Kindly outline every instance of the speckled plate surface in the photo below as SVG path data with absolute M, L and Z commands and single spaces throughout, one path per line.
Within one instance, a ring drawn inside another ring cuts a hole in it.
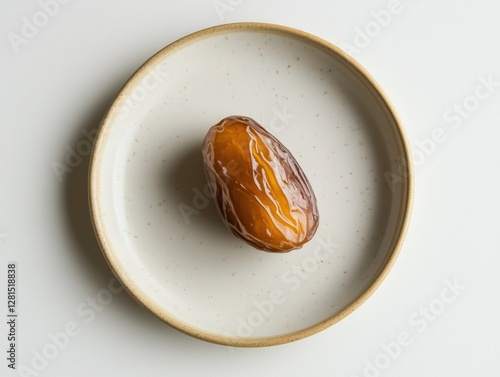
M 289 342 L 311 335 L 337 322 L 358 307 L 379 285 L 393 264 L 401 245 L 408 223 L 412 194 L 412 174 L 407 143 L 396 115 L 386 97 L 364 69 L 339 49 L 316 37 L 290 28 L 268 24 L 242 23 L 219 26 L 192 34 L 164 48 L 144 64 L 124 86 L 102 122 L 93 151 L 90 174 L 90 206 L 96 234 L 108 263 L 132 296 L 161 319 L 182 331 L 204 340 L 234 346 L 266 346 Z M 277 137 L 294 154 L 315 190 L 320 213 L 320 225 L 314 238 L 301 249 L 285 254 L 272 254 L 255 250 L 233 236 L 223 225 L 209 196 L 203 171 L 200 146 L 208 128 L 228 115 L 245 115 L 255 119 Z

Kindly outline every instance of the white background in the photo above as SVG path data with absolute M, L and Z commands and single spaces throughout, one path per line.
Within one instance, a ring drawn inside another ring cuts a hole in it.
M 0 150 L 1 182 L 0 191 L 0 316 L 0 375 L 79 376 L 303 376 L 494 376 L 500 368 L 500 229 L 500 152 L 500 3 L 495 0 L 305 1 L 222 0 L 144 1 L 73 1 L 57 6 L 48 0 L 50 16 L 41 15 L 43 2 L 3 1 L 0 6 Z M 110 299 L 105 290 L 113 277 L 97 245 L 89 219 L 87 193 L 88 158 L 84 155 L 59 179 L 52 167 L 65 163 L 68 152 L 86 139 L 82 131 L 95 129 L 117 91 L 138 66 L 162 47 L 191 32 L 218 24 L 238 21 L 257 21 L 283 24 L 313 33 L 348 50 L 384 88 L 401 116 L 413 149 L 416 168 L 416 194 L 410 231 L 397 263 L 378 291 L 355 313 L 324 332 L 292 344 L 262 349 L 232 349 L 199 341 L 168 327 L 146 311 L 124 292 L 113 294 L 111 303 L 92 307 L 92 299 Z M 17 372 L 7 368 L 7 262 L 17 263 Z M 70 337 L 60 335 L 69 328 Z M 31 21 L 42 25 L 33 29 Z

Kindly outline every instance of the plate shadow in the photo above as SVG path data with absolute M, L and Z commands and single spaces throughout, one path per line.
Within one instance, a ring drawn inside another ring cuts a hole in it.
M 77 252 L 77 262 L 84 273 L 91 280 L 92 284 L 105 289 L 114 276 L 103 255 L 97 240 L 92 224 L 88 199 L 89 171 L 90 157 L 86 156 L 81 159 L 80 164 L 71 171 L 64 175 L 61 202 L 68 233 L 77 245 L 71 249 Z M 144 308 L 129 295 L 123 292 L 114 296 L 112 306 L 118 306 L 121 313 L 132 322 L 140 323 L 144 330 L 145 334 L 154 334 L 163 333 L 170 338 L 174 338 L 176 343 L 184 343 L 186 347 L 192 346 L 192 342 L 196 340 L 167 325 Z M 97 103 L 98 105 L 86 112 L 86 116 L 80 121 L 69 145 L 74 146 L 83 140 L 89 140 L 88 135 L 95 135 L 102 119 L 115 96 L 117 91 L 114 91 Z

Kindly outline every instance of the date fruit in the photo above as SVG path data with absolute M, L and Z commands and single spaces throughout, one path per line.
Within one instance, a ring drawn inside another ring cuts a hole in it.
M 206 176 L 213 193 L 218 210 L 226 225 L 236 236 L 258 249 L 271 252 L 286 252 L 299 248 L 312 238 L 318 226 L 319 220 L 316 198 L 309 182 L 295 159 L 285 146 L 250 117 L 231 116 L 222 120 L 208 131 L 202 146 L 202 151 Z

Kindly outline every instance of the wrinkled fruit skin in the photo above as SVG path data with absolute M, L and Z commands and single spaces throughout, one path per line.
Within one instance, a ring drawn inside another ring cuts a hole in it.
M 319 215 L 315 196 L 310 184 L 294 157 L 278 140 L 251 118 L 237 116 L 231 116 L 222 120 L 208 131 L 203 144 L 202 151 L 207 179 L 212 189 L 219 212 L 229 229 L 238 237 L 258 249 L 271 252 L 286 252 L 299 248 L 313 237 L 319 222 Z

